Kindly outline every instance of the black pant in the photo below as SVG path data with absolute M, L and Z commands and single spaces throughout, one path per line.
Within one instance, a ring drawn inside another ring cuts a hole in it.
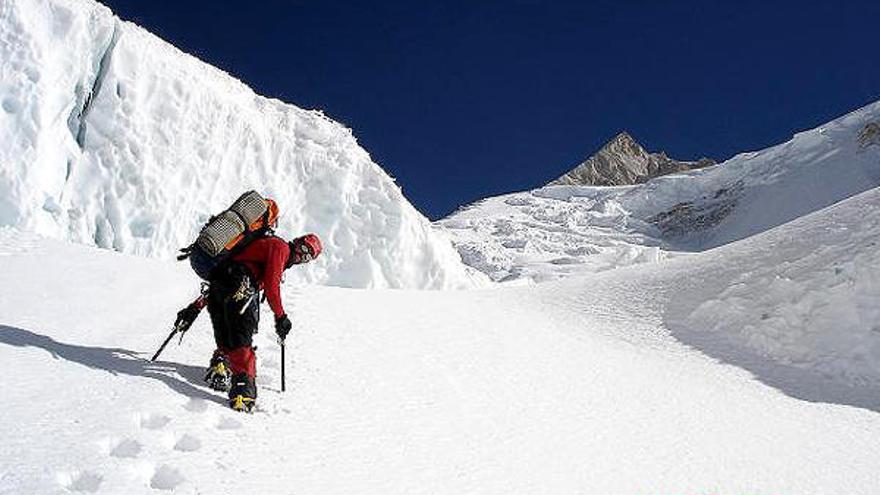
M 258 287 L 247 269 L 239 263 L 232 263 L 223 268 L 211 283 L 208 295 L 208 311 L 210 315 L 214 331 L 215 343 L 219 349 L 230 350 L 242 347 L 251 347 L 253 334 L 257 332 L 259 319 L 259 296 Z

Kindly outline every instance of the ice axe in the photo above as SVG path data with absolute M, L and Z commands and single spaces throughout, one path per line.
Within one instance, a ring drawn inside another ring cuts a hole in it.
M 178 312 L 174 327 L 171 332 L 151 359 L 151 362 L 155 362 L 168 344 L 176 334 L 181 333 L 181 343 L 185 333 L 192 325 L 202 309 L 207 303 L 207 298 L 203 295 L 185 308 Z
M 181 325 L 176 325 L 168 336 L 156 352 L 151 359 L 151 362 L 155 362 L 159 356 L 168 344 L 177 333 L 185 331 L 186 330 L 181 330 Z M 181 339 L 182 341 L 182 334 Z

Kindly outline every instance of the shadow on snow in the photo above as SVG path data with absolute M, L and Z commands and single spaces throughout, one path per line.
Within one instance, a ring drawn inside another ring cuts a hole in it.
M 198 367 L 163 361 L 152 362 L 142 357 L 138 353 L 125 349 L 74 345 L 59 342 L 49 337 L 16 327 L 0 325 L 0 343 L 18 347 L 33 347 L 42 349 L 48 352 L 56 359 L 62 359 L 94 369 L 108 372 L 114 375 L 127 375 L 158 380 L 176 392 L 185 396 L 217 402 L 221 402 L 220 398 L 199 385 L 202 384 L 203 369 Z
M 709 332 L 701 332 L 673 326 L 672 333 L 680 342 L 699 351 L 721 363 L 732 365 L 750 372 L 757 380 L 793 398 L 810 402 L 850 406 L 880 412 L 880 385 L 865 381 L 858 383 L 847 382 L 839 378 L 824 376 L 815 370 L 798 367 L 770 359 L 733 342 L 727 342 L 721 337 L 713 335 Z

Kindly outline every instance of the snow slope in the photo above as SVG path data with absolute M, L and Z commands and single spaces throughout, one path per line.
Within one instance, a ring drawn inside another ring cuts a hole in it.
M 556 280 L 536 286 L 500 286 L 470 291 L 359 290 L 309 285 L 303 281 L 370 287 L 459 287 L 472 283 L 451 248 L 408 203 L 344 128 L 319 115 L 266 99 L 85 0 L 15 0 L 0 2 L 0 143 L 0 224 L 0 243 L 0 370 L 7 379 L 0 457 L 0 493 L 223 493 L 243 487 L 253 493 L 625 493 L 876 494 L 880 469 L 880 254 L 879 104 L 874 104 L 766 151 L 740 155 L 720 166 L 622 188 L 553 187 L 486 200 L 442 222 L 469 263 L 499 279 Z M 277 197 L 286 211 L 282 232 L 318 231 L 334 252 L 319 264 L 293 269 L 283 295 L 295 326 L 288 343 L 288 391 L 281 395 L 279 351 L 267 317 L 257 338 L 260 411 L 250 416 L 235 413 L 200 381 L 213 348 L 209 320 L 203 315 L 179 346 L 173 342 L 157 364 L 148 362 L 180 307 L 196 296 L 196 278 L 186 267 L 160 259 L 191 238 L 199 222 L 174 223 L 218 210 L 251 184 Z M 113 248 L 122 253 L 63 242 L 58 238 Z
M 528 287 L 505 287 L 459 292 L 369 291 L 287 284 L 285 296 L 296 326 L 288 345 L 288 393 L 279 393 L 279 353 L 267 323 L 257 338 L 261 411 L 249 417 L 231 411 L 199 381 L 212 347 L 208 320 L 203 316 L 179 346 L 172 344 L 157 364 L 147 362 L 178 308 L 195 294 L 188 272 L 171 264 L 47 240 L 6 229 L 0 236 L 0 271 L 8 282 L 0 291 L 0 362 L 5 376 L 14 378 L 6 391 L 0 462 L 0 493 L 218 493 L 241 485 L 256 493 L 626 493 L 875 494 L 880 466 L 880 354 L 877 306 L 880 290 L 876 241 L 880 236 L 880 191 L 876 189 L 752 238 L 689 256 Z
M 791 141 L 762 151 L 741 154 L 719 165 L 685 173 L 663 176 L 637 186 L 619 187 L 553 186 L 487 199 L 471 205 L 437 223 L 450 233 L 465 262 L 489 274 L 495 280 L 525 279 L 541 281 L 661 259 L 680 251 L 697 251 L 720 246 L 770 229 L 880 185 L 880 147 L 876 138 L 880 119 L 880 102 L 875 102 L 818 128 L 797 134 Z
M 875 188 L 846 201 L 751 238 L 724 246 L 688 260 L 688 278 L 675 284 L 662 284 L 672 294 L 665 321 L 682 340 L 702 348 L 709 348 L 725 360 L 748 369 L 795 395 L 812 400 L 840 400 L 846 395 L 851 404 L 876 408 L 880 403 L 880 238 L 880 188 Z
M 358 145 L 350 130 L 320 114 L 259 96 L 231 76 L 181 52 L 133 24 L 117 19 L 109 10 L 90 0 L 10 0 L 0 3 L 0 161 L 0 224 L 59 238 L 134 254 L 170 258 L 177 249 L 190 243 L 207 217 L 225 208 L 242 192 L 253 188 L 278 200 L 282 211 L 279 233 L 286 236 L 315 231 L 324 239 L 326 256 L 296 278 L 327 284 L 360 287 L 450 288 L 471 286 L 474 282 L 445 237 L 409 204 L 391 178 Z

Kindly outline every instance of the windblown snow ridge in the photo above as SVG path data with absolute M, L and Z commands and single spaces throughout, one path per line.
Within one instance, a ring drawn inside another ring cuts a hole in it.
M 410 205 L 394 182 L 357 143 L 350 130 L 321 114 L 259 96 L 228 74 L 187 55 L 131 23 L 120 21 L 106 8 L 90 0 L 9 0 L 0 4 L 0 143 L 0 225 L 133 254 L 170 258 L 179 247 L 189 244 L 206 217 L 224 208 L 242 192 L 253 188 L 276 199 L 281 207 L 280 235 L 317 232 L 325 241 L 325 258 L 294 275 L 314 282 L 357 287 L 428 288 L 467 287 L 477 283 L 444 236 Z

